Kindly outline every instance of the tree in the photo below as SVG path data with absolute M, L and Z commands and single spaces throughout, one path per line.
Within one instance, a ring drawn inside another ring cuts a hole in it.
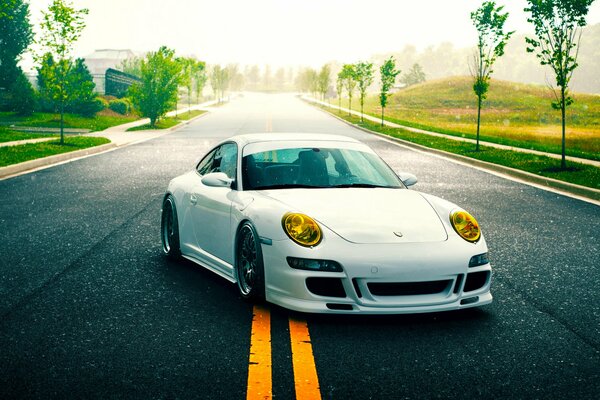
M 17 65 L 22 54 L 31 43 L 33 38 L 32 27 L 29 21 L 29 5 L 21 0 L 3 0 L 0 4 L 0 88 L 10 88 L 12 84 L 23 73 Z
M 84 16 L 88 13 L 88 9 L 74 9 L 69 0 L 53 0 L 48 9 L 42 13 L 41 35 L 37 43 L 41 45 L 42 52 L 38 59 L 43 59 L 46 53 L 51 54 L 55 62 L 52 67 L 53 71 L 46 76 L 50 96 L 59 104 L 60 120 L 60 144 L 64 144 L 64 117 L 65 107 L 74 95 L 67 84 L 67 77 L 72 66 L 71 58 L 72 46 L 79 38 L 85 26 Z
M 426 76 L 421 65 L 417 63 L 415 63 L 408 72 L 401 77 L 400 81 L 406 85 L 406 86 L 410 86 L 424 82 L 426 81 Z
M 171 109 L 175 106 L 177 98 L 180 70 L 181 66 L 175 60 L 174 51 L 162 45 L 157 52 L 149 52 L 145 59 L 141 63 L 141 82 L 133 84 L 129 90 L 130 96 L 135 107 L 145 117 L 150 118 L 151 126 L 155 126 L 157 120 L 161 118 Z
M 351 107 L 353 92 L 356 86 L 356 75 L 355 66 L 352 64 L 346 64 L 342 66 L 342 71 L 340 72 L 343 82 L 344 87 L 348 93 L 349 103 L 349 115 L 351 115 Z
M 360 98 L 361 114 L 361 122 L 363 122 L 363 116 L 364 100 L 365 100 L 368 88 L 373 82 L 374 78 L 373 64 L 366 62 L 358 62 L 355 66 L 355 73 L 356 79 L 358 86 Z
M 131 57 L 123 60 L 121 62 L 117 68 L 123 72 L 127 73 L 134 76 L 139 77 L 141 76 L 141 63 L 143 59 L 142 57 Z
M 4 0 L 0 5 L 0 108 L 12 111 L 22 115 L 32 114 L 35 100 L 33 89 L 18 64 L 22 54 L 31 43 L 33 36 L 32 29 L 29 19 L 29 6 L 21 0 Z M 7 89 L 3 94 L 2 89 Z
M 66 79 L 66 89 L 69 94 L 69 101 L 65 106 L 66 111 L 89 117 L 93 116 L 104 107 L 102 103 L 98 98 L 94 90 L 95 84 L 91 75 L 83 59 L 78 58 L 69 70 Z
M 527 0 L 529 6 L 524 10 L 531 14 L 527 21 L 533 24 L 536 38 L 526 38 L 528 52 L 534 52 L 542 65 L 550 65 L 555 75 L 557 89 L 551 86 L 555 99 L 552 103 L 553 108 L 561 111 L 562 123 L 562 146 L 561 169 L 566 169 L 566 108 L 574 102 L 569 93 L 569 83 L 574 72 L 577 67 L 578 43 L 581 38 L 582 29 L 586 24 L 586 17 L 593 0 Z
M 180 66 L 180 84 L 185 87 L 187 92 L 188 108 L 188 113 L 192 112 L 191 111 L 191 95 L 193 86 L 194 70 L 196 60 L 192 58 L 181 57 L 176 59 Z
M 336 81 L 336 90 L 338 97 L 338 111 L 341 112 L 341 103 L 344 81 L 340 71 L 337 76 Z
M 508 13 L 501 14 L 503 6 L 496 7 L 495 1 L 486 1 L 475 11 L 471 13 L 471 18 L 474 24 L 478 34 L 477 50 L 472 61 L 471 72 L 474 78 L 473 89 L 477 97 L 477 120 L 476 151 L 479 151 L 479 144 L 481 113 L 481 108 L 482 102 L 486 97 L 489 87 L 489 82 L 492 71 L 492 67 L 497 58 L 504 54 L 504 47 L 514 32 L 504 32 L 504 25 L 508 17 Z
M 203 91 L 205 84 L 207 80 L 206 71 L 206 64 L 202 61 L 197 61 L 194 67 L 195 92 L 196 90 L 196 102 L 198 103 Z
M 325 101 L 325 96 L 329 87 L 330 83 L 330 67 L 326 63 L 321 69 L 317 77 L 317 83 L 318 91 L 322 96 L 322 100 Z
M 384 111 L 390 96 L 389 92 L 394 85 L 397 76 L 401 71 L 396 69 L 395 61 L 393 57 L 391 57 L 382 64 L 380 68 L 381 86 L 379 98 L 381 107 L 381 126 L 384 126 Z
M 219 65 L 214 65 L 212 71 L 211 70 L 210 83 L 216 98 L 220 104 L 224 97 L 224 92 L 228 89 L 230 80 L 228 68 L 224 68 Z

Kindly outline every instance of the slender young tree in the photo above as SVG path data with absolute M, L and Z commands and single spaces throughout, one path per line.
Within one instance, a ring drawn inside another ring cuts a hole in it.
M 65 107 L 73 94 L 69 89 L 67 81 L 72 64 L 72 46 L 79 38 L 85 26 L 84 16 L 88 13 L 88 9 L 75 9 L 69 0 L 53 0 L 47 11 L 43 11 L 43 16 L 41 24 L 41 35 L 37 43 L 41 45 L 42 51 L 36 58 L 41 61 L 48 52 L 55 59 L 54 70 L 47 78 L 51 80 L 48 85 L 52 88 L 52 97 L 59 104 L 60 120 L 60 144 L 64 144 L 64 117 Z
M 379 97 L 381 108 L 381 126 L 384 126 L 384 111 L 387 104 L 388 100 L 391 95 L 389 92 L 394 85 L 396 78 L 400 73 L 402 71 L 396 69 L 395 61 L 393 57 L 391 57 L 382 64 L 380 68 L 381 86 Z
M 325 64 L 321 69 L 319 73 L 317 78 L 318 84 L 318 92 L 321 94 L 323 102 L 325 100 L 325 96 L 329 87 L 330 83 L 330 69 L 329 65 Z
M 508 17 L 508 13 L 502 13 L 503 6 L 496 6 L 495 1 L 485 1 L 478 9 L 471 13 L 471 17 L 478 34 L 477 48 L 470 67 L 474 80 L 473 89 L 477 97 L 477 120 L 476 151 L 479 151 L 479 144 L 482 101 L 487 97 L 487 93 L 489 89 L 489 83 L 492 72 L 492 67 L 497 58 L 504 54 L 504 47 L 514 32 L 504 32 L 504 25 Z
M 365 100 L 368 88 L 373 82 L 374 78 L 373 64 L 366 62 L 358 62 L 355 66 L 356 79 L 358 86 L 360 98 L 361 114 L 361 122 L 365 121 L 363 118 L 364 100 Z
M 561 169 L 566 169 L 566 108 L 574 102 L 569 93 L 569 84 L 577 65 L 578 47 L 581 37 L 582 29 L 586 24 L 586 17 L 590 7 L 594 0 L 527 0 L 528 6 L 524 11 L 530 13 L 527 21 L 533 24 L 535 32 L 535 38 L 526 38 L 528 52 L 535 53 L 541 64 L 550 66 L 555 75 L 557 89 L 550 85 L 556 100 L 551 103 L 553 108 L 561 111 L 562 125 L 562 136 Z
M 206 64 L 202 61 L 197 61 L 194 67 L 194 76 L 196 96 L 196 102 L 199 103 L 205 85 L 207 80 L 206 71 Z
M 340 71 L 337 76 L 336 81 L 336 90 L 338 97 L 338 112 L 342 113 L 341 112 L 341 104 L 344 81 L 343 78 L 341 71 Z
M 352 64 L 344 64 L 342 70 L 340 73 L 342 78 L 344 87 L 348 94 L 349 104 L 348 111 L 350 117 L 351 113 L 351 107 L 353 92 L 356 86 L 356 75 L 355 66 Z

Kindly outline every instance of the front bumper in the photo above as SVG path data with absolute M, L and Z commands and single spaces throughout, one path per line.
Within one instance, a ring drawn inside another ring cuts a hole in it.
M 303 248 L 287 240 L 273 241 L 271 245 L 262 245 L 265 269 L 266 301 L 297 311 L 313 313 L 331 313 L 394 314 L 436 312 L 476 307 L 491 303 L 491 264 L 468 268 L 471 256 L 488 252 L 484 239 L 474 245 L 458 238 L 450 238 L 444 242 L 388 244 L 354 244 L 337 237 L 329 237 L 329 241 L 314 248 Z M 292 269 L 285 260 L 287 256 L 338 261 L 342 266 L 344 272 L 327 272 Z M 327 293 L 327 281 L 344 288 Z M 307 284 L 307 279 L 321 283 L 319 291 Z

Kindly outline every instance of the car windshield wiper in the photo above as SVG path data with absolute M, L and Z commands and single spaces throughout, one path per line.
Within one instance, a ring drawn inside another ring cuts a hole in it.
M 342 184 L 333 186 L 331 187 L 338 188 L 397 188 L 394 186 L 390 186 L 373 184 L 363 183 L 352 183 L 348 184 Z
M 298 188 L 317 189 L 330 188 L 330 186 L 316 186 L 300 184 L 279 184 L 275 185 L 259 186 L 252 189 L 255 190 L 260 190 L 281 189 L 291 189 Z

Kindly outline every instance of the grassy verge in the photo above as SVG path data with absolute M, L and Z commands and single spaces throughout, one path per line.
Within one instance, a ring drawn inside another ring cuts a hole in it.
M 182 112 L 177 115 L 177 117 L 167 117 L 163 118 L 156 123 L 154 127 L 149 124 L 147 124 L 140 126 L 127 129 L 127 131 L 154 130 L 152 129 L 167 129 L 172 127 L 182 122 L 203 114 L 207 111 L 201 110 L 194 110 L 190 112 Z
M 561 150 L 561 121 L 559 112 L 551 108 L 552 95 L 546 87 L 496 80 L 492 80 L 488 97 L 484 102 L 482 110 L 481 140 L 489 142 L 559 154 Z M 452 77 L 430 81 L 403 89 L 393 94 L 386 110 L 386 120 L 407 126 L 444 134 L 475 139 L 476 133 L 476 99 L 472 90 L 472 79 L 468 77 Z M 600 160 L 600 96 L 574 93 L 575 103 L 567 109 L 567 120 L 566 149 L 567 155 L 591 159 Z M 364 108 L 365 114 L 379 118 L 381 111 L 378 96 L 370 93 L 366 98 Z M 352 110 L 361 111 L 358 98 L 353 98 Z M 342 107 L 348 107 L 348 98 L 342 100 Z M 337 99 L 332 99 L 330 103 L 338 105 Z
M 140 117 L 133 115 L 124 116 L 104 111 L 99 113 L 94 117 L 88 118 L 73 114 L 65 114 L 64 125 L 65 128 L 71 128 L 88 129 L 92 131 L 100 131 L 110 127 L 123 124 L 137 120 Z M 35 113 L 30 116 L 19 116 L 13 113 L 0 112 L 0 125 L 9 125 L 33 127 L 37 127 L 60 128 L 60 115 L 49 113 Z
M 4 129 L 0 127 L 0 143 L 4 142 L 8 142 L 21 140 L 32 139 L 37 139 L 47 137 L 56 136 L 51 134 L 32 134 L 20 132 Z
M 400 128 L 382 127 L 377 123 L 368 121 L 360 122 L 360 118 L 345 114 L 340 117 L 358 126 L 393 137 L 405 140 L 428 147 L 492 163 L 509 167 L 547 177 L 588 187 L 600 189 L 600 168 L 583 164 L 568 162 L 568 170 L 559 170 L 560 161 L 549 157 L 533 155 L 519 152 L 504 150 L 483 146 L 479 152 L 474 151 L 473 144 L 449 139 L 411 132 Z
M 53 155 L 60 154 L 83 149 L 105 144 L 110 142 L 107 138 L 97 137 L 76 136 L 67 138 L 64 145 L 60 145 L 58 140 L 45 142 L 11 146 L 0 147 L 0 167 L 6 166 Z

